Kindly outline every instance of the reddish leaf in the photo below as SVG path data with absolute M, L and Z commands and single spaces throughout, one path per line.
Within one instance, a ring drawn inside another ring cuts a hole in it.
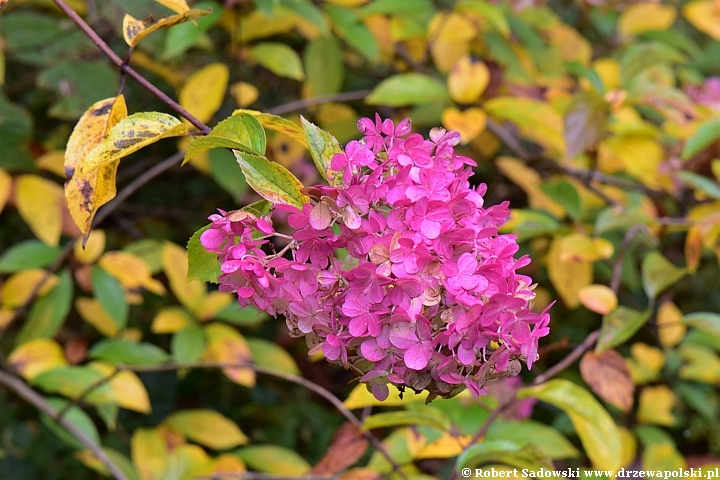
M 582 378 L 598 396 L 626 412 L 632 407 L 634 386 L 623 357 L 617 352 L 613 350 L 607 350 L 597 354 L 591 351 L 584 355 L 580 363 L 580 370 Z
M 368 447 L 368 442 L 364 437 L 362 433 L 357 427 L 347 421 L 339 428 L 334 437 L 333 442 L 322 459 L 309 472 L 318 475 L 331 475 L 342 471 L 357 462 L 364 454 Z

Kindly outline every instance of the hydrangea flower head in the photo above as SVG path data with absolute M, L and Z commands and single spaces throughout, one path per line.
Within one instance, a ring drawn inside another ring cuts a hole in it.
M 289 213 L 290 236 L 276 233 L 271 218 L 240 211 L 211 215 L 212 226 L 200 236 L 204 248 L 218 255 L 222 273 L 218 278 L 221 291 L 237 293 L 240 306 L 252 305 L 276 317 L 283 316 L 292 335 L 305 337 L 311 353 L 321 351 L 329 361 L 353 369 L 378 399 L 387 398 L 389 384 L 436 396 L 450 397 L 467 388 L 475 394 L 484 393 L 484 386 L 493 379 L 518 375 L 523 361 L 530 367 L 537 358 L 538 339 L 548 334 L 549 313 L 532 311 L 533 280 L 517 271 L 531 261 L 527 256 L 516 258 L 518 247 L 515 236 L 497 232 L 509 215 L 508 202 L 485 208 L 483 198 L 487 186 L 471 187 L 473 160 L 453 152 L 460 139 L 458 132 L 432 129 L 429 140 L 412 133 L 409 119 L 396 124 L 376 116 L 376 120 L 360 119 L 358 128 L 365 138 L 351 142 L 331 160 L 331 169 L 342 172 L 343 186 L 313 186 L 313 201 L 301 208 L 276 204 L 275 208 Z M 290 241 L 278 254 L 267 244 L 275 234 Z

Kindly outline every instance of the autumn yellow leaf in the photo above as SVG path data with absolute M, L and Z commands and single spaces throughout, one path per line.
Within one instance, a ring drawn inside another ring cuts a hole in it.
M 591 311 L 605 315 L 609 313 L 617 307 L 618 301 L 616 294 L 608 286 L 597 284 L 582 287 L 578 292 L 579 299 L 582 304 Z
M 46 152 L 35 160 L 35 165 L 39 168 L 50 172 L 62 178 L 65 178 L 64 160 L 65 156 L 64 151 L 55 150 L 55 151 Z
M 221 63 L 215 63 L 206 66 L 196 72 L 190 77 L 181 90 L 179 96 L 179 101 L 181 105 L 199 120 L 204 123 L 208 122 L 221 106 L 228 86 L 229 72 L 228 67 Z
M 668 348 L 678 345 L 681 342 L 685 335 L 687 327 L 682 320 L 683 314 L 675 304 L 671 301 L 664 301 L 658 309 L 656 321 L 657 331 L 660 343 L 663 347 Z
M 114 277 L 128 290 L 135 290 L 142 288 L 161 296 L 165 293 L 165 289 L 161 282 L 153 278 L 150 268 L 146 262 L 141 258 L 131 253 L 122 251 L 112 251 L 104 254 L 100 259 L 98 263 L 105 271 Z
M 168 307 L 159 311 L 152 321 L 151 332 L 161 334 L 166 333 L 175 333 L 194 323 L 193 319 L 182 307 Z
M 658 30 L 667 30 L 675 21 L 677 14 L 676 10 L 672 6 L 666 5 L 656 2 L 645 2 L 630 5 L 623 13 L 618 21 L 617 29 L 620 34 L 627 37 L 633 36 L 647 31 Z
M 469 104 L 478 100 L 489 84 L 490 77 L 490 73 L 487 67 L 484 63 L 479 61 L 475 62 L 471 60 L 470 56 L 466 55 L 459 59 L 455 64 L 450 72 L 447 82 L 450 95 L 453 100 L 461 104 Z
M 47 273 L 44 269 L 28 269 L 17 273 L 5 280 L 0 291 L 0 300 L 5 307 L 14 308 L 22 305 L 30 298 L 37 285 L 46 277 Z M 44 296 L 58 284 L 59 278 L 55 275 L 50 275 L 44 282 L 37 293 L 38 297 Z
M 454 130 L 460 133 L 462 139 L 460 144 L 466 144 L 473 140 L 485 129 L 486 125 L 487 117 L 484 111 L 479 108 L 474 107 L 461 111 L 453 107 L 444 110 L 442 116 L 442 125 L 449 130 Z
M 12 352 L 8 358 L 10 364 L 20 375 L 29 380 L 31 380 L 41 373 L 68 364 L 63 349 L 55 340 L 51 339 L 42 338 L 29 341 L 19 346 Z
M 1 213 L 10 195 L 12 186 L 12 178 L 4 169 L 0 168 L 0 211 Z
M 617 60 L 609 58 L 600 58 L 593 62 L 593 68 L 602 81 L 606 90 L 609 91 L 619 88 L 621 84 L 620 66 Z
M 448 14 L 444 13 L 437 14 L 430 22 L 428 32 L 428 38 L 433 40 L 431 47 L 431 54 L 434 63 L 440 72 L 444 73 L 449 71 L 457 61 L 468 53 L 471 40 L 477 35 L 477 31 L 474 25 L 463 15 L 459 13 L 453 12 Z
M 111 364 L 104 362 L 92 362 L 87 365 L 94 370 L 98 371 L 106 377 L 111 377 L 109 383 L 115 393 L 117 399 L 117 403 L 120 407 L 146 414 L 152 411 L 148 393 L 139 377 L 133 371 L 124 371 L 116 372 L 116 368 Z
M 195 20 L 209 14 L 211 11 L 192 9 L 179 14 L 163 18 L 151 25 L 146 27 L 145 22 L 136 19 L 127 13 L 123 20 L 123 36 L 127 44 L 131 47 L 135 47 L 139 41 L 143 38 L 159 29 L 173 26 L 182 23 Z
M 228 418 L 217 412 L 205 409 L 195 409 L 175 412 L 165 419 L 164 423 L 177 429 L 189 439 L 202 445 L 217 450 L 224 450 L 246 444 L 249 440 L 236 424 Z
M 593 53 L 592 46 L 578 31 L 571 27 L 562 23 L 558 23 L 545 31 L 549 39 L 549 43 L 558 51 L 562 60 L 569 62 L 574 61 L 586 66 L 589 64 Z
M 682 12 L 684 17 L 694 26 L 699 30 L 716 40 L 720 40 L 720 9 L 718 9 L 717 4 L 714 0 L 699 0 L 686 4 L 683 8 Z
M 641 365 L 649 369 L 654 372 L 659 372 L 663 367 L 665 365 L 666 357 L 662 350 L 659 349 L 641 342 L 637 342 L 632 345 L 630 349 L 632 357 Z
M 452 436 L 449 432 L 443 432 L 441 436 L 427 444 L 419 451 L 415 457 L 416 459 L 431 458 L 451 458 L 461 454 L 469 444 L 473 435 Z
M 106 337 L 115 337 L 118 333 L 118 325 L 97 300 L 85 297 L 78 297 L 75 303 L 75 307 L 78 312 L 85 322 L 91 325 Z
M 250 349 L 248 344 L 244 337 L 236 330 L 230 326 L 218 323 L 214 323 L 205 327 L 204 331 L 207 341 L 207 345 L 205 355 L 207 361 L 231 365 L 241 365 L 249 363 L 252 359 Z M 226 367 L 222 371 L 234 382 L 247 387 L 253 387 L 255 384 L 255 373 L 252 369 L 244 367 Z
M 217 291 L 207 293 L 197 313 L 199 320 L 204 321 L 212 319 L 221 309 L 233 302 L 234 298 L 233 294 Z
M 568 308 L 573 309 L 580 305 L 579 293 L 582 288 L 591 284 L 593 276 L 593 268 L 591 262 L 570 261 L 564 262 L 560 260 L 562 237 L 556 237 L 552 242 L 549 249 L 547 257 L 547 269 L 550 280 L 561 298 Z
M 205 465 L 201 470 L 197 472 L 197 477 L 211 477 L 217 480 L 228 480 L 237 479 L 239 474 L 246 472 L 247 469 L 245 463 L 235 455 L 231 454 L 221 454 L 213 460 Z M 228 476 L 224 476 L 221 474 L 233 474 Z
M 253 103 L 259 98 L 259 90 L 252 84 L 244 82 L 235 82 L 230 88 L 231 94 L 239 108 L 244 108 Z
M 37 238 L 48 245 L 54 246 L 58 245 L 62 231 L 63 192 L 61 187 L 54 182 L 35 175 L 22 175 L 16 178 L 15 187 L 15 201 L 20 215 L 30 228 Z
M 206 295 L 206 288 L 204 283 L 196 280 L 190 281 L 186 281 L 188 267 L 187 252 L 182 247 L 168 242 L 164 242 L 161 254 L 163 268 L 166 274 L 172 291 L 181 303 L 194 313 L 199 311 Z
M 119 159 L 97 169 L 80 173 L 86 158 L 93 149 L 101 143 L 110 129 L 127 116 L 127 109 L 123 95 L 96 102 L 85 112 L 76 125 L 67 143 L 64 166 L 67 179 L 65 186 L 65 195 L 71 216 L 86 238 L 97 209 L 112 199 L 116 193 L 115 177 L 117 170 Z
M 131 47 L 134 47 L 136 43 L 136 38 L 141 32 L 145 30 L 145 23 L 141 20 L 137 19 L 130 15 L 126 14 L 123 19 L 122 29 L 124 41 Z
M 182 14 L 190 10 L 189 6 L 185 0 L 154 0 L 158 3 L 164 6 L 178 14 Z
M 534 170 L 528 167 L 520 160 L 509 157 L 500 157 L 496 160 L 496 164 L 501 172 L 525 191 L 528 196 L 528 201 L 531 207 L 535 209 L 545 210 L 557 218 L 561 218 L 565 216 L 565 212 L 564 208 L 554 201 L 539 189 L 539 186 L 542 182 L 540 175 Z
M 92 230 L 89 235 L 84 247 L 83 247 L 81 239 L 78 239 L 73 246 L 73 254 L 76 260 L 87 265 L 94 263 L 102 254 L 105 248 L 106 240 L 105 232 L 102 230 Z
M 639 399 L 639 405 L 637 413 L 637 420 L 641 423 L 652 424 L 666 426 L 671 426 L 675 424 L 676 420 L 672 413 L 672 409 L 675 403 L 675 395 L 666 385 L 659 385 L 658 386 L 646 387 L 641 391 Z
M 141 480 L 163 480 L 168 466 L 168 459 L 169 453 L 164 439 L 156 429 L 138 428 L 133 433 L 130 444 L 131 456 L 134 465 Z

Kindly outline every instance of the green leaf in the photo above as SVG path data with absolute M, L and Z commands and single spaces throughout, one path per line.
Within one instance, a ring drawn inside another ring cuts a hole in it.
M 163 363 L 169 360 L 168 354 L 154 344 L 146 343 L 140 343 L 125 339 L 107 339 L 95 344 L 89 353 L 90 358 L 104 360 L 113 363 L 119 363 L 131 365 L 155 365 Z
M 235 325 L 244 326 L 252 326 L 263 322 L 269 318 L 267 314 L 252 306 L 248 306 L 240 308 L 235 301 L 222 309 L 215 315 L 215 319 L 224 321 Z
M 257 155 L 264 155 L 266 146 L 266 136 L 262 126 L 252 115 L 241 114 L 230 117 L 218 123 L 208 135 L 194 138 L 189 144 L 183 164 L 197 154 L 215 148 L 224 148 L 233 149 Z
M 591 393 L 579 386 L 565 379 L 552 379 L 544 384 L 519 390 L 517 396 L 521 398 L 533 397 L 550 404 L 564 411 L 570 419 L 594 468 L 604 470 L 619 470 L 622 459 L 621 440 L 620 433 L 612 418 Z
M 225 149 L 213 149 L 208 153 L 210 170 L 213 180 L 224 190 L 231 195 L 236 202 L 240 203 L 247 192 L 249 188 L 246 179 L 234 158 L 231 152 Z
M 371 62 L 376 62 L 380 54 L 380 50 L 377 41 L 372 33 L 360 20 L 357 14 L 357 10 L 350 9 L 335 5 L 326 4 L 324 8 L 326 12 L 330 17 L 333 23 L 334 28 L 345 41 L 362 55 Z
M 308 146 L 303 129 L 298 125 L 292 121 L 280 116 L 258 112 L 254 110 L 240 109 L 234 111 L 233 115 L 244 114 L 252 115 L 265 129 L 278 132 L 288 136 L 297 141 L 306 147 Z
M 171 351 L 174 362 L 181 364 L 194 363 L 200 359 L 205 349 L 205 340 L 202 327 L 195 325 L 185 328 L 173 335 L 171 342 Z
M 510 33 L 510 27 L 505 16 L 505 15 L 499 5 L 496 5 L 486 1 L 470 0 L 463 0 L 455 4 L 455 9 L 459 11 L 471 11 L 479 15 L 487 21 L 489 25 L 493 28 L 505 38 L 509 37 Z
M 442 411 L 428 407 L 420 411 L 411 411 L 399 410 L 388 412 L 380 413 L 368 416 L 363 422 L 363 430 L 367 430 L 404 425 L 424 425 L 436 428 L 442 431 L 448 431 L 451 426 L 450 420 Z
M 687 57 L 681 51 L 667 44 L 654 41 L 649 42 L 635 42 L 627 49 L 620 59 L 621 70 L 623 81 L 623 86 L 627 86 L 632 79 L 647 68 L 661 64 L 677 64 L 687 62 Z
M 370 94 L 366 99 L 366 103 L 373 105 L 382 105 L 394 107 L 409 105 L 421 104 L 449 100 L 449 94 L 445 85 L 439 81 L 429 76 L 418 73 L 404 73 L 394 75 L 382 81 Z
M 13 273 L 21 270 L 33 268 L 42 268 L 47 266 L 57 259 L 61 251 L 59 247 L 49 246 L 42 242 L 35 240 L 29 240 L 17 244 L 6 250 L 4 254 L 0 257 L 0 273 Z
M 489 462 L 495 462 L 511 466 L 515 468 L 526 469 L 537 471 L 541 469 L 554 470 L 552 463 L 548 457 L 536 445 L 530 444 L 522 446 L 510 441 L 502 440 L 486 440 L 481 443 L 471 445 L 457 458 L 456 469 L 461 470 L 465 468 L 474 468 Z
M 517 235 L 517 242 L 520 243 L 533 238 L 553 234 L 561 227 L 559 221 L 553 216 L 543 211 L 539 211 L 523 209 L 512 209 L 510 219 L 500 230 L 502 232 L 510 232 Z
M 644 470 L 681 471 L 687 468 L 687 463 L 685 459 L 675 447 L 673 443 L 654 443 L 645 447 L 642 454 L 642 465 Z
M 414 14 L 434 14 L 434 7 L 431 0 L 415 0 L 411 1 L 403 0 L 376 0 L 361 8 L 359 13 L 364 17 L 377 14 L 390 15 L 398 15 L 400 16 Z
M 596 352 L 601 352 L 615 347 L 623 343 L 632 337 L 647 321 L 650 317 L 650 310 L 643 312 L 633 310 L 624 306 L 620 306 L 608 314 L 603 317 L 602 325 L 596 348 Z
M 653 251 L 645 256 L 642 263 L 642 276 L 643 286 L 646 293 L 650 298 L 655 298 L 660 293 L 686 275 L 687 271 L 685 268 L 678 268 L 670 262 L 659 252 Z
M 688 171 L 682 171 L 677 175 L 684 183 L 705 194 L 709 197 L 720 201 L 720 185 L 716 182 L 704 176 Z
M 17 346 L 34 339 L 53 337 L 61 328 L 64 323 L 72 304 L 73 292 L 73 282 L 70 272 L 65 269 L 60 276 L 60 281 L 51 292 L 36 301 L 32 306 L 26 322 L 24 324 L 16 340 Z
M 342 53 L 340 46 L 334 37 L 330 37 L 320 36 L 310 42 L 306 48 L 304 56 L 305 70 L 307 73 L 307 83 L 311 86 L 312 94 L 316 96 L 334 94 L 341 90 L 344 78 L 344 71 Z
M 100 445 L 100 437 L 93 421 L 89 415 L 77 406 L 73 406 L 64 413 L 63 418 L 68 422 L 72 424 L 84 433 L 90 439 L 96 444 Z M 71 447 L 78 449 L 86 448 L 81 442 L 46 414 L 42 413 L 40 416 L 42 422 L 64 442 Z M 67 400 L 55 397 L 45 399 L 58 412 L 68 404 Z
M 304 19 L 312 23 L 319 28 L 322 34 L 326 36 L 330 34 L 330 31 L 326 21 L 321 11 L 309 0 L 280 0 L 280 4 L 289 10 L 294 12 Z
M 684 160 L 691 158 L 703 151 L 720 138 L 720 120 L 715 119 L 711 119 L 700 124 L 694 134 L 686 140 L 681 153 L 681 158 Z
M 253 445 L 233 451 L 233 454 L 245 462 L 249 468 L 257 471 L 279 475 L 302 475 L 308 472 L 311 468 L 307 461 L 294 451 L 277 445 Z
M 124 455 L 118 451 L 110 448 L 103 447 L 102 449 L 114 465 L 116 465 L 126 476 L 128 480 L 141 480 L 135 469 L 135 468 L 131 461 Z M 97 462 L 93 462 L 85 465 L 106 477 L 112 477 L 104 464 Z M 89 452 L 89 451 L 86 450 L 82 453 Z
M 90 393 L 85 396 L 85 401 L 97 405 L 116 402 L 116 397 L 114 391 L 108 382 L 102 382 L 106 377 L 99 372 L 88 367 L 72 366 L 66 366 L 53 369 L 42 373 L 33 379 L 32 384 L 45 390 L 52 393 L 58 393 L 70 398 L 74 399 L 85 393 L 90 387 L 94 387 Z
M 707 334 L 720 339 L 720 314 L 708 312 L 697 312 L 683 316 L 683 322 L 687 325 L 693 327 Z
M 253 58 L 261 65 L 267 68 L 277 75 L 283 77 L 290 78 L 295 80 L 302 81 L 305 77 L 301 60 L 297 53 L 291 48 L 285 44 L 272 42 L 265 42 L 255 45 L 251 50 Z
M 262 197 L 274 204 L 280 203 L 293 205 L 299 208 L 310 200 L 308 196 L 300 192 L 303 185 L 291 172 L 281 165 L 271 161 L 264 157 L 233 151 L 250 187 Z
M 119 330 L 123 330 L 126 326 L 129 313 L 129 307 L 122 287 L 118 280 L 117 280 L 99 267 L 95 266 L 91 270 L 91 280 L 95 297 L 118 326 Z
M 540 190 L 564 208 L 570 217 L 576 221 L 580 220 L 581 208 L 581 200 L 577 189 L 569 182 L 565 180 L 558 180 L 556 181 L 544 183 L 539 186 Z
M 10 102 L 6 97 L 4 92 L 0 92 L 0 139 L 0 167 L 9 170 L 14 170 L 19 169 L 28 170 L 34 168 L 33 162 L 26 145 L 32 131 L 32 118 L 25 109 Z
M 556 429 L 538 422 L 530 420 L 522 421 L 496 420 L 489 429 L 485 437 L 486 441 L 494 441 L 499 440 L 510 441 L 521 447 L 531 443 L 538 447 L 552 460 L 557 460 L 577 457 L 580 453 L 566 437 Z
M 252 356 L 253 362 L 256 365 L 272 369 L 280 372 L 299 375 L 300 371 L 293 357 L 284 349 L 272 342 L 258 338 L 250 338 L 246 338 Z
M 319 173 L 330 185 L 339 185 L 342 181 L 342 176 L 330 168 L 332 158 L 335 154 L 343 152 L 342 148 L 338 141 L 332 135 L 313 124 L 301 116 L 301 121 L 312 158 Z
M 208 251 L 204 248 L 200 242 L 201 235 L 213 225 L 209 224 L 196 231 L 190 239 L 187 246 L 188 258 L 188 272 L 186 280 L 198 280 L 207 282 L 218 283 L 218 276 L 222 273 L 220 269 L 220 265 L 216 254 Z

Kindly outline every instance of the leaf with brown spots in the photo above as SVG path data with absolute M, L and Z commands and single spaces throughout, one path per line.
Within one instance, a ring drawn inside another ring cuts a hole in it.
M 623 357 L 617 352 L 613 350 L 606 350 L 600 353 L 589 352 L 584 355 L 580 363 L 580 372 L 583 379 L 598 396 L 622 410 L 628 412 L 632 406 L 633 402 L 634 385 Z
M 332 475 L 344 470 L 359 460 L 364 454 L 368 447 L 368 442 L 365 438 L 360 430 L 353 424 L 346 421 L 338 430 L 335 434 L 332 443 L 321 460 L 311 469 L 310 473 L 318 475 Z
M 211 11 L 193 9 L 184 12 L 180 14 L 162 18 L 157 22 L 150 26 L 146 27 L 144 22 L 126 14 L 123 20 L 123 36 L 127 44 L 131 47 L 135 47 L 140 40 L 155 31 L 162 28 L 167 28 L 182 23 L 195 20 L 211 13 Z
M 127 115 L 127 109 L 123 95 L 99 101 L 89 108 L 77 123 L 70 137 L 66 148 L 64 166 L 67 180 L 65 186 L 65 194 L 71 216 L 86 238 L 89 233 L 93 218 L 98 208 L 114 198 L 116 192 L 115 179 L 119 159 L 101 167 L 81 174 L 77 170 L 81 169 L 90 152 L 102 142 L 108 132 Z

